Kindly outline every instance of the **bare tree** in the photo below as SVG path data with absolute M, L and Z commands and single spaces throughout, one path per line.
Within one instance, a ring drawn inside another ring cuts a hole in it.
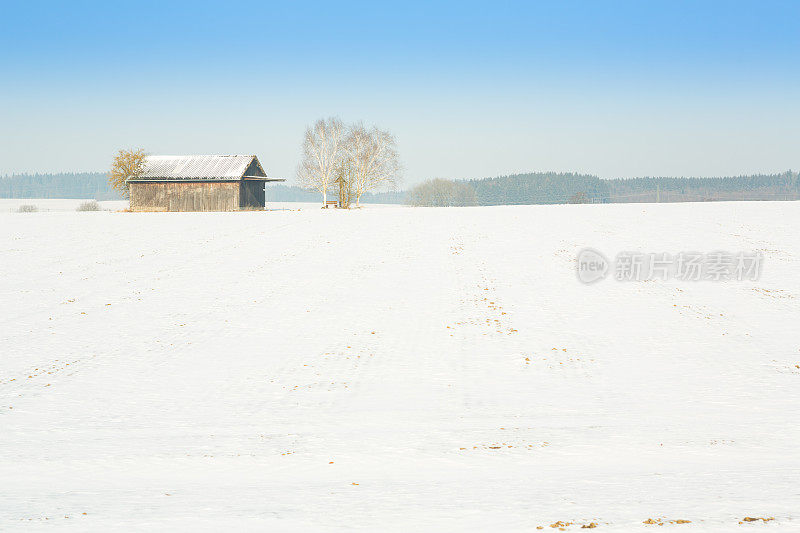
M 343 157 L 342 140 L 344 128 L 342 122 L 337 118 L 319 119 L 313 126 L 306 129 L 302 145 L 302 159 L 297 169 L 297 176 L 301 187 L 318 190 L 322 195 L 323 207 L 327 201 L 327 193 L 332 187 L 338 177 L 337 172 L 342 166 L 341 162 Z
M 146 156 L 145 151 L 141 148 L 128 150 L 122 149 L 115 156 L 108 174 L 108 181 L 112 188 L 116 190 L 123 196 L 127 198 L 129 195 L 129 189 L 127 180 L 140 175 L 144 168 Z
M 365 192 L 384 187 L 395 188 L 400 178 L 402 168 L 399 162 L 395 138 L 389 133 L 374 127 L 367 129 L 361 122 L 350 125 L 346 128 L 338 118 L 330 118 L 325 120 L 319 120 L 305 132 L 302 148 L 302 159 L 297 171 L 298 180 L 302 187 L 319 191 L 323 197 L 323 206 L 327 200 L 327 193 L 332 190 L 338 194 L 340 207 L 347 208 L 354 199 L 356 206 L 360 206 L 360 198 Z
M 395 137 L 388 132 L 375 127 L 368 129 L 361 123 L 357 123 L 350 126 L 344 145 L 347 158 L 352 168 L 352 179 L 351 188 L 355 197 L 357 207 L 360 206 L 360 198 L 364 193 L 384 186 L 394 189 L 398 184 L 401 174 L 402 168 L 399 162 Z
M 436 206 L 440 207 L 459 206 L 473 206 L 478 205 L 477 195 L 473 187 L 467 183 L 443 179 L 433 179 L 418 185 L 409 191 L 406 203 L 413 206 Z

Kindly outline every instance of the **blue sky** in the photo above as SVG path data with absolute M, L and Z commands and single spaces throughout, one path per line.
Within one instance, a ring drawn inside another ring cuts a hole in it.
M 4 3 L 0 26 L 0 173 L 105 169 L 118 148 L 140 146 L 152 153 L 256 153 L 271 175 L 293 178 L 303 128 L 317 118 L 331 115 L 376 124 L 396 133 L 409 184 L 431 177 L 468 178 L 537 170 L 590 172 L 605 177 L 656 175 L 721 175 L 779 171 L 800 166 L 800 2 L 664 2 L 324 2 L 284 3 L 138 2 Z

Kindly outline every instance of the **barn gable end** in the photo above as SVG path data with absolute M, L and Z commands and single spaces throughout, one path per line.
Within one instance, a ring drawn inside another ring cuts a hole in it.
M 244 177 L 250 177 L 254 176 L 263 177 L 267 177 L 257 158 L 258 157 L 253 156 L 253 159 L 248 166 L 244 173 Z

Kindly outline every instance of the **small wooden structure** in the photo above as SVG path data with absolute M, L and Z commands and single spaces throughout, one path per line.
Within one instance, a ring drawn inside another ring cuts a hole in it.
M 324 209 L 325 208 L 329 208 L 333 207 L 334 208 L 338 208 L 338 200 L 327 200 L 325 203 Z
M 265 208 L 265 182 L 286 181 L 280 178 L 268 178 L 255 155 L 194 155 L 190 156 L 147 156 L 141 174 L 128 180 L 131 211 L 219 211 L 256 210 Z

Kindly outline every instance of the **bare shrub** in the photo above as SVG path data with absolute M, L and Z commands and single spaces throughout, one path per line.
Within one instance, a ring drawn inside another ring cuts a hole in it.
M 85 202 L 81 203 L 76 209 L 76 211 L 100 211 L 101 209 L 99 203 L 95 200 Z
M 23 204 L 18 207 L 16 211 L 19 213 L 26 213 L 37 212 L 39 208 L 35 205 L 29 204 Z
M 433 179 L 418 185 L 409 191 L 406 201 L 407 205 L 418 206 L 449 207 L 450 206 L 473 206 L 478 205 L 477 195 L 474 189 L 467 183 L 443 179 Z

